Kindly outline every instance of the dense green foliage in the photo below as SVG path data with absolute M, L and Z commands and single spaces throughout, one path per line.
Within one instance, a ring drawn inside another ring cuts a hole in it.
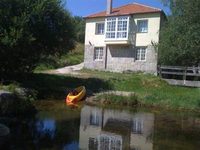
M 66 66 L 80 64 L 82 61 L 83 63 L 84 53 L 84 45 L 81 43 L 76 43 L 74 48 L 71 50 L 64 53 L 60 56 L 51 55 L 42 57 L 41 58 L 34 71 L 36 72 L 44 70 L 54 69 L 64 67 Z
M 168 18 L 168 20 L 164 27 L 161 31 L 161 38 L 159 46 L 159 60 L 161 64 L 172 65 L 177 65 L 190 66 L 194 65 L 197 66 L 200 62 L 200 18 L 200 1 L 198 0 L 162 0 L 166 3 L 164 4 L 169 4 L 169 5 L 171 9 L 171 14 Z
M 69 13 L 65 10 L 60 0 L 1 0 L 0 3 L 0 72 L 4 74 L 8 72 L 27 72 L 32 71 L 41 56 L 52 55 L 57 55 L 61 54 L 69 49 L 73 47 L 74 40 L 75 40 L 73 24 L 73 20 Z
M 85 22 L 83 18 L 78 16 L 74 16 L 73 21 L 75 33 L 76 39 L 77 42 L 84 43 L 85 35 Z

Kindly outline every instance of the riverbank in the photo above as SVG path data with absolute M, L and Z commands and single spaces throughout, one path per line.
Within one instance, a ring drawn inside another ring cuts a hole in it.
M 96 106 L 106 108 L 120 108 L 118 109 L 126 108 L 133 109 L 131 108 L 144 109 L 150 109 L 156 111 L 173 111 L 189 112 L 200 112 L 200 109 L 196 109 L 189 107 L 191 106 L 185 107 L 167 106 L 160 103 L 161 102 L 152 103 L 148 103 L 143 100 L 139 99 L 139 98 L 136 94 L 132 94 L 128 96 L 121 94 L 123 95 L 113 94 L 115 93 L 109 94 L 103 94 L 104 92 L 103 93 L 99 93 L 90 97 L 88 97 L 85 101 L 86 104 L 90 106 Z M 119 91 L 122 92 L 124 91 Z
M 138 105 L 143 105 L 153 107 L 153 106 L 170 109 L 198 111 L 200 110 L 200 88 L 192 88 L 173 86 L 169 85 L 158 77 L 152 75 L 140 73 L 113 73 L 109 72 L 95 71 L 87 70 L 83 69 L 76 74 L 64 74 L 60 75 L 47 73 L 38 73 L 30 74 L 16 75 L 12 78 L 22 86 L 37 91 L 37 99 L 54 100 L 62 100 L 64 101 L 67 94 L 70 90 L 78 86 L 83 85 L 86 87 L 88 93 L 87 97 L 91 97 L 97 93 L 113 90 L 111 91 L 115 91 L 134 92 L 137 99 Z M 125 98 L 125 101 L 131 100 L 131 98 L 123 97 L 111 95 L 106 97 L 110 99 L 110 103 L 114 103 L 121 106 Z
M 83 70 L 82 73 L 88 73 L 96 77 L 106 81 L 111 85 L 113 91 L 114 90 L 132 92 L 134 92 L 137 97 L 137 104 L 141 106 L 158 107 L 169 109 L 183 110 L 200 111 L 200 88 L 192 88 L 176 86 L 172 86 L 168 84 L 164 81 L 158 77 L 152 75 L 140 73 L 126 73 L 120 74 L 122 73 L 116 73 L 104 72 L 87 70 Z M 102 95 L 104 100 L 106 96 L 107 97 L 111 98 L 116 96 L 113 95 L 107 96 L 108 95 Z M 125 100 L 123 101 L 127 101 L 128 97 L 122 97 L 122 102 L 124 98 Z M 116 103 L 116 100 L 113 100 L 113 102 L 108 102 L 111 103 Z M 98 97 L 100 96 L 97 96 L 97 99 L 102 99 Z
M 2 115 L 3 116 L 6 117 L 27 116 L 33 114 L 37 113 L 36 112 L 35 108 L 32 103 L 35 99 L 35 97 L 34 97 L 36 93 L 34 93 L 35 91 L 28 89 L 22 88 L 18 85 L 14 84 L 11 84 L 6 86 L 4 85 L 0 85 L 0 119 Z

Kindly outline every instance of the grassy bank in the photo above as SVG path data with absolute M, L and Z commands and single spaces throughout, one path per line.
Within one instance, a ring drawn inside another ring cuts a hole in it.
M 43 70 L 54 69 L 63 67 L 71 65 L 79 64 L 79 63 L 83 62 L 83 60 L 84 54 L 83 56 L 84 50 L 84 44 L 80 43 L 77 43 L 74 49 L 73 49 L 65 54 L 64 54 L 61 56 L 50 56 L 42 58 L 35 69 L 35 72 L 38 72 Z
M 181 109 L 200 110 L 200 88 L 191 88 L 183 87 L 171 86 L 159 78 L 152 75 L 144 74 L 140 73 L 134 74 L 123 73 L 125 74 L 118 73 L 102 72 L 98 71 L 82 70 L 80 75 L 76 76 L 64 75 L 55 75 L 35 73 L 33 74 L 14 75 L 13 80 L 23 87 L 29 88 L 38 91 L 38 99 L 43 99 L 64 100 L 68 92 L 72 89 L 80 85 L 85 85 L 89 95 L 95 92 L 96 93 L 103 91 L 111 90 L 122 91 L 128 91 L 136 93 L 138 103 L 141 104 L 151 106 L 156 106 L 175 109 Z M 126 99 L 126 101 L 131 100 L 131 98 L 122 98 L 120 99 L 116 97 L 111 96 L 106 99 L 111 99 L 111 103 L 122 104 L 121 100 Z
M 94 97 L 93 96 L 92 102 L 96 103 L 97 105 L 108 106 L 106 105 L 125 106 L 138 106 L 139 104 L 138 98 L 137 95 L 133 94 L 130 94 L 129 96 L 121 95 L 111 94 L 113 93 L 109 94 L 101 94 Z
M 140 73 L 134 74 L 123 74 L 117 73 L 101 72 L 97 71 L 83 70 L 84 73 L 86 73 L 90 74 L 107 82 L 112 88 L 112 90 L 125 91 L 130 91 L 135 92 L 138 97 L 138 102 L 141 104 L 151 106 L 156 106 L 175 109 L 181 109 L 200 110 L 200 88 L 195 88 L 181 87 L 168 85 L 166 82 L 155 76 Z M 113 104 L 114 102 L 115 104 L 115 98 L 114 100 Z

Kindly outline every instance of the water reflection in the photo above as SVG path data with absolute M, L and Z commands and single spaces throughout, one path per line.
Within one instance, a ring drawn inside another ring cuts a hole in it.
M 62 103 L 54 102 L 56 103 L 56 107 L 51 104 L 51 109 L 42 109 L 35 118 L 25 119 L 7 122 L 0 122 L 10 128 L 9 140 L 2 141 L 0 136 L 0 149 L 4 150 L 5 149 L 11 150 L 16 149 L 20 149 L 24 150 L 29 149 L 75 150 L 81 149 L 82 150 L 176 150 L 199 150 L 200 144 L 200 115 L 197 113 L 177 113 L 163 112 L 151 113 L 151 111 L 142 111 L 140 110 L 132 112 L 126 110 L 97 108 L 85 105 L 81 109 L 70 109 Z
M 52 139 L 53 139 L 55 135 L 56 127 L 55 120 L 53 119 L 45 119 L 43 120 L 38 120 L 36 123 L 36 128 L 37 132 L 40 136 L 41 137 L 47 136 L 51 138 Z
M 131 112 L 124 110 L 114 110 L 88 106 L 84 106 L 81 111 L 81 117 L 79 133 L 79 145 L 80 149 L 89 150 L 150 150 L 167 150 L 171 149 L 190 150 L 199 150 L 200 144 L 200 119 L 199 115 L 195 116 L 191 113 L 189 114 L 183 113 L 179 113 L 161 112 L 156 114 L 148 112 L 140 111 L 142 112 Z
M 154 119 L 154 115 L 151 113 L 137 113 L 133 114 L 126 112 L 128 111 L 111 110 L 100 108 L 88 106 L 84 106 L 82 109 L 81 114 L 80 130 L 79 141 L 80 149 L 99 150 L 108 150 L 112 149 L 117 150 L 127 149 L 140 150 L 153 150 L 153 139 Z
M 78 142 L 74 141 L 72 143 L 68 144 L 65 145 L 63 149 L 64 150 L 78 150 L 79 149 L 78 146 Z

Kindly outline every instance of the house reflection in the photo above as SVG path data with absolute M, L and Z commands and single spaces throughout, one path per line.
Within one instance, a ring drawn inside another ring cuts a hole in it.
M 79 142 L 80 149 L 85 150 L 89 149 L 90 150 L 120 150 L 124 149 L 139 150 L 153 150 L 153 139 L 154 119 L 154 115 L 150 113 L 130 113 L 126 111 L 113 110 L 94 107 L 88 106 L 84 106 L 81 111 L 81 116 Z
M 137 113 L 133 115 L 132 120 L 131 137 L 130 146 L 131 150 L 153 150 L 153 142 L 154 124 L 154 115 L 151 113 Z

